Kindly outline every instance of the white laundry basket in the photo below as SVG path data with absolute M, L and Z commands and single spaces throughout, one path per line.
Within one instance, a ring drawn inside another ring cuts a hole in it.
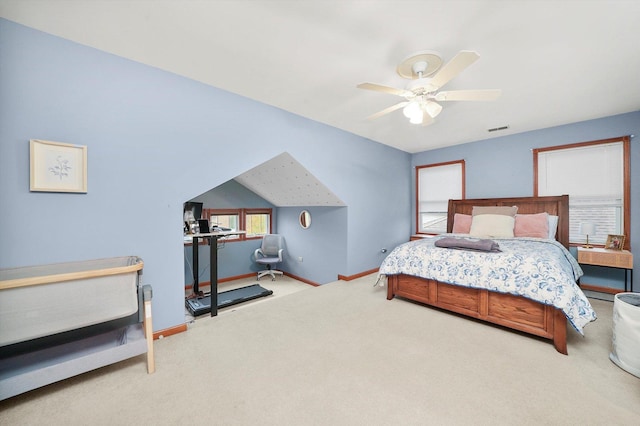
M 640 293 L 617 293 L 614 299 L 613 314 L 613 326 L 612 349 L 610 355 L 610 359 L 621 368 L 630 373 L 640 378 Z

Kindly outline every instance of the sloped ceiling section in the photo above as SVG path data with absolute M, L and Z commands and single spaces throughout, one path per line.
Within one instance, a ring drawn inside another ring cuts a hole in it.
M 317 206 L 345 206 L 344 202 L 337 197 L 332 191 L 316 178 L 289 154 L 285 152 L 258 166 L 236 177 L 236 181 L 274 205 L 278 207 Z

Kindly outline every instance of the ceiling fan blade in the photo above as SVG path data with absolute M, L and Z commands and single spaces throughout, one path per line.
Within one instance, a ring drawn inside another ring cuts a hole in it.
M 362 83 L 357 86 L 357 88 L 376 91 L 405 97 L 408 96 L 413 96 L 413 92 L 408 91 L 403 89 L 399 89 L 387 86 L 371 83 Z
M 457 55 L 442 67 L 431 80 L 430 84 L 436 88 L 436 90 L 444 85 L 466 68 L 476 61 L 479 57 L 478 53 L 471 51 L 460 51 Z
M 486 90 L 467 90 L 445 91 L 437 93 L 435 99 L 439 101 L 490 101 L 495 100 L 500 96 L 502 91 L 499 89 L 488 89 Z
M 376 113 L 366 118 L 369 120 L 375 119 L 383 115 L 387 114 L 396 110 L 402 108 L 408 104 L 410 103 L 407 101 L 403 101 Z

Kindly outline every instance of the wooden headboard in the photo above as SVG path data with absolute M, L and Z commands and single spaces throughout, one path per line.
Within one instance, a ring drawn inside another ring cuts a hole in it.
M 525 197 L 476 199 L 449 200 L 448 209 L 447 228 L 447 232 L 452 232 L 454 215 L 458 213 L 471 215 L 473 206 L 518 206 L 518 214 L 529 214 L 546 212 L 559 217 L 556 235 L 556 240 L 562 244 L 567 248 L 569 247 L 569 195 L 563 195 L 561 196 Z

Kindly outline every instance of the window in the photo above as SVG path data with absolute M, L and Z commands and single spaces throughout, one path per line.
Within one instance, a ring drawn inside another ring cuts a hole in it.
M 206 209 L 209 218 L 210 226 L 214 226 L 216 225 L 220 227 L 229 228 L 235 231 L 242 229 L 240 225 L 240 219 L 241 215 L 239 210 L 226 210 L 210 209 Z M 230 239 L 240 239 L 240 235 L 233 235 L 226 238 Z
M 271 233 L 271 209 L 264 209 L 260 210 L 246 210 L 245 214 L 246 220 L 245 230 L 247 231 L 246 237 L 248 238 L 261 237 L 267 234 Z
M 591 222 L 595 224 L 595 235 L 589 235 L 589 243 L 604 244 L 608 234 L 623 234 L 629 236 L 630 226 L 629 202 L 630 198 L 630 164 L 629 145 L 630 137 L 601 140 L 539 149 L 534 149 L 534 195 L 569 195 L 569 235 L 571 243 L 581 244 L 586 242 L 586 236 L 580 233 L 580 225 L 584 222 Z M 627 239 L 624 248 L 629 248 Z
M 464 181 L 465 177 L 465 164 L 464 160 L 448 162 L 416 167 L 416 192 L 417 196 L 416 205 L 416 218 L 417 222 L 416 229 L 418 233 L 445 233 L 447 229 L 447 212 L 449 199 L 463 199 L 465 195 Z
M 227 237 L 228 240 L 243 240 L 261 238 L 266 234 L 271 233 L 271 225 L 272 209 L 203 209 L 202 217 L 209 218 L 210 224 L 234 230 L 244 230 L 247 234 L 239 235 L 235 235 Z

